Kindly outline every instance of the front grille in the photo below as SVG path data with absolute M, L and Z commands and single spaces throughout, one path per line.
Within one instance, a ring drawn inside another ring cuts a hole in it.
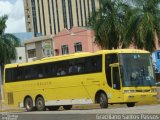
M 151 91 L 147 89 L 145 90 L 136 90 L 136 92 L 149 92 Z

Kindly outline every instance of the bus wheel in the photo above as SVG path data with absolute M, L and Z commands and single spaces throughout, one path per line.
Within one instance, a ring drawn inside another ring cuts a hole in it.
M 99 103 L 101 108 L 108 108 L 108 100 L 107 96 L 103 93 L 102 92 L 99 96 Z
M 135 105 L 135 103 L 131 102 L 133 103 L 127 103 L 127 107 L 134 107 Z
M 44 111 L 45 109 L 45 103 L 43 97 L 38 97 L 36 100 L 36 107 L 37 111 Z
M 27 111 L 33 111 L 34 107 L 33 106 L 33 101 L 31 97 L 27 97 L 26 99 L 25 97 L 24 104 L 24 105 Z
M 54 110 L 52 111 L 58 110 L 60 106 L 50 106 L 46 107 L 50 110 Z
M 62 107 L 66 110 L 70 110 L 72 107 L 72 105 L 65 105 Z

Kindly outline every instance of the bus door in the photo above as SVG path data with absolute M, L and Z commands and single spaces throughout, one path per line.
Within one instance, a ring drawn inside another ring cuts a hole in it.
M 115 103 L 119 102 L 123 102 L 123 97 L 124 99 L 123 95 L 122 86 L 121 79 L 120 75 L 119 66 L 118 64 L 110 64 L 111 70 L 111 74 L 112 88 L 112 102 L 117 102 Z

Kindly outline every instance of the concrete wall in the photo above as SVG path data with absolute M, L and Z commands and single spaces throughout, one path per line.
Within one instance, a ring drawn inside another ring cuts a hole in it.
M 25 47 L 18 47 L 16 48 L 17 56 L 16 60 L 12 60 L 11 63 L 25 63 L 26 61 Z

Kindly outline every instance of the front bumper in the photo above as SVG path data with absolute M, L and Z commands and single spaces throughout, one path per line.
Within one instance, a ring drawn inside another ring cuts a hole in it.
M 135 102 L 150 103 L 158 101 L 157 100 L 157 93 L 156 92 L 154 93 L 149 92 L 147 93 L 125 93 L 124 96 L 124 102 L 127 102 L 125 103 L 130 102 Z

